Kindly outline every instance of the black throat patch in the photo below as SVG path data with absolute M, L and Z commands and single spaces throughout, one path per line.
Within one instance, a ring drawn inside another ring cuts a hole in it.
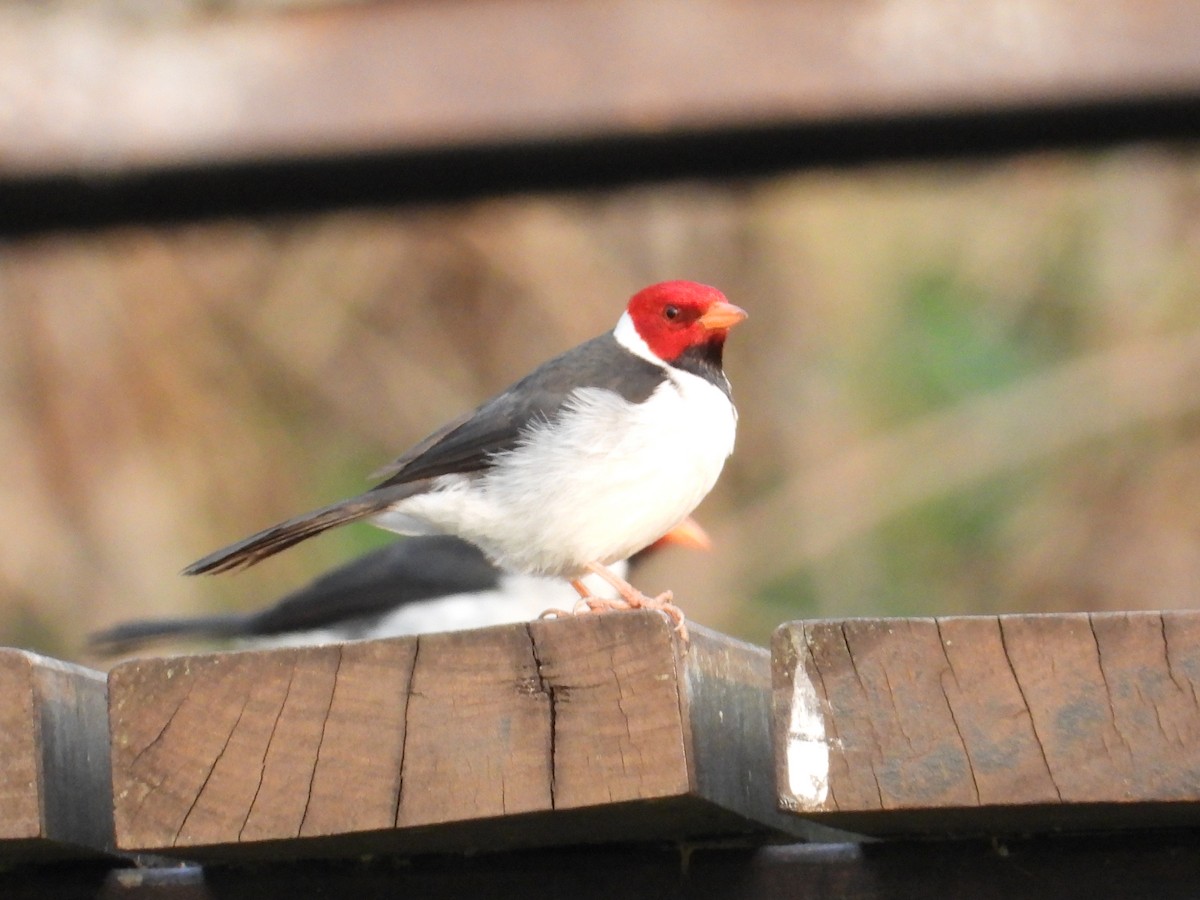
M 722 369 L 724 340 L 715 340 L 702 344 L 690 346 L 669 364 L 673 367 L 688 372 L 702 378 L 720 389 L 728 399 L 732 399 L 730 384 Z

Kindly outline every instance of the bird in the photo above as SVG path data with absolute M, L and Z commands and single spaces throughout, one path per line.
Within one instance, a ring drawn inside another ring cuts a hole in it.
M 263 608 L 251 612 L 140 620 L 121 623 L 87 637 L 90 648 L 105 655 L 124 653 L 167 640 L 192 639 L 234 640 L 247 647 L 298 646 L 473 628 L 532 620 L 572 591 L 561 579 L 504 573 L 489 561 L 479 548 L 453 535 L 430 535 L 397 540 L 327 572 Z M 707 550 L 711 544 L 704 530 L 691 517 L 627 561 L 612 565 L 619 574 L 633 569 L 669 544 Z M 603 581 L 591 586 L 600 593 L 613 592 Z
M 481 405 L 442 426 L 376 474 L 384 480 L 363 493 L 287 519 L 199 559 L 184 569 L 185 576 L 244 568 L 329 529 L 359 520 L 408 535 L 453 534 L 479 547 L 490 561 L 507 572 L 566 578 L 578 594 L 577 612 L 650 607 L 668 615 L 686 640 L 684 617 L 669 591 L 649 598 L 607 567 L 653 543 L 690 514 L 712 489 L 734 447 L 737 413 L 722 362 L 728 331 L 748 317 L 716 287 L 677 279 L 651 285 L 633 294 L 613 329 L 551 359 Z M 620 596 L 612 600 L 597 596 L 581 579 L 591 572 L 612 586 Z

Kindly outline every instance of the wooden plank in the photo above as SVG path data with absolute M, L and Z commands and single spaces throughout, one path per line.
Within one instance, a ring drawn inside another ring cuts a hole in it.
M 353 861 L 296 861 L 230 866 L 178 865 L 116 869 L 107 873 L 78 866 L 0 873 L 0 895 L 7 900 L 203 900 L 291 900 L 298 897 L 352 897 L 356 900 L 390 900 L 397 897 L 442 898 L 570 898 L 574 900 L 640 900 L 644 898 L 792 900 L 843 898 L 867 900 L 971 898 L 975 900 L 1085 900 L 1153 897 L 1157 900 L 1194 900 L 1200 861 L 1200 841 L 1195 832 L 1156 834 L 1042 838 L 1008 841 L 892 841 L 869 844 L 791 844 L 775 846 L 698 845 L 679 847 L 658 845 L 564 848 L 466 856 L 426 856 L 398 864 L 388 857 Z
M 690 645 L 682 648 L 666 620 L 657 613 L 630 613 L 332 646 L 135 660 L 112 669 L 109 686 L 117 845 L 122 849 L 207 859 L 458 850 L 760 831 L 790 821 L 775 810 L 769 731 L 770 665 L 767 651 L 694 627 Z
M 766 0 L 579 0 L 550 4 L 527 0 L 420 0 L 406 3 L 352 4 L 275 15 L 227 10 L 200 17 L 164 16 L 161 21 L 45 11 L 34 5 L 7 5 L 0 14 L 0 178 L 125 171 L 386 151 L 392 152 L 764 127 L 1119 102 L 1142 97 L 1196 97 L 1200 91 L 1200 21 L 1190 0 L 1108 0 L 1102 10 L 1059 0 L 980 0 L 969 5 L 923 0 L 899 4 L 818 0 L 784 4 Z
M 98 855 L 112 848 L 112 834 L 104 678 L 102 674 L 17 649 L 0 648 L 0 863 Z
M 1070 827 L 1166 827 L 1200 822 L 1200 615 L 1189 611 L 797 622 L 780 627 L 774 638 L 776 760 L 781 806 L 819 821 L 865 833 L 1039 831 Z

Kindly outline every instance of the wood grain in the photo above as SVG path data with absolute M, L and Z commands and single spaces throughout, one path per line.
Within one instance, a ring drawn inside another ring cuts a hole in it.
M 753 831 L 797 824 L 775 810 L 769 731 L 770 670 L 767 652 L 696 628 L 690 645 L 682 648 L 662 615 L 635 612 L 322 647 L 137 660 L 113 668 L 109 683 L 116 835 L 119 848 L 207 858 L 336 855 L 383 851 L 456 850 Z
M 866 833 L 939 832 L 1183 824 L 1200 820 L 1200 613 L 1161 612 L 791 622 L 775 635 L 776 762 L 781 805 L 817 820 Z
M 112 848 L 112 819 L 109 798 L 108 747 L 105 714 L 105 684 L 102 674 L 16 649 L 0 648 L 0 860 L 9 862 L 35 859 L 94 856 Z

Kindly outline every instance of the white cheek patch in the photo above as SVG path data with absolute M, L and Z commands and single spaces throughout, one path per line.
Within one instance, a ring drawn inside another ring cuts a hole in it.
M 635 325 L 629 313 L 625 312 L 620 317 L 613 333 L 614 337 L 619 344 L 636 356 L 660 366 L 664 366 L 664 362 L 652 352 L 644 340 L 638 333 Z

